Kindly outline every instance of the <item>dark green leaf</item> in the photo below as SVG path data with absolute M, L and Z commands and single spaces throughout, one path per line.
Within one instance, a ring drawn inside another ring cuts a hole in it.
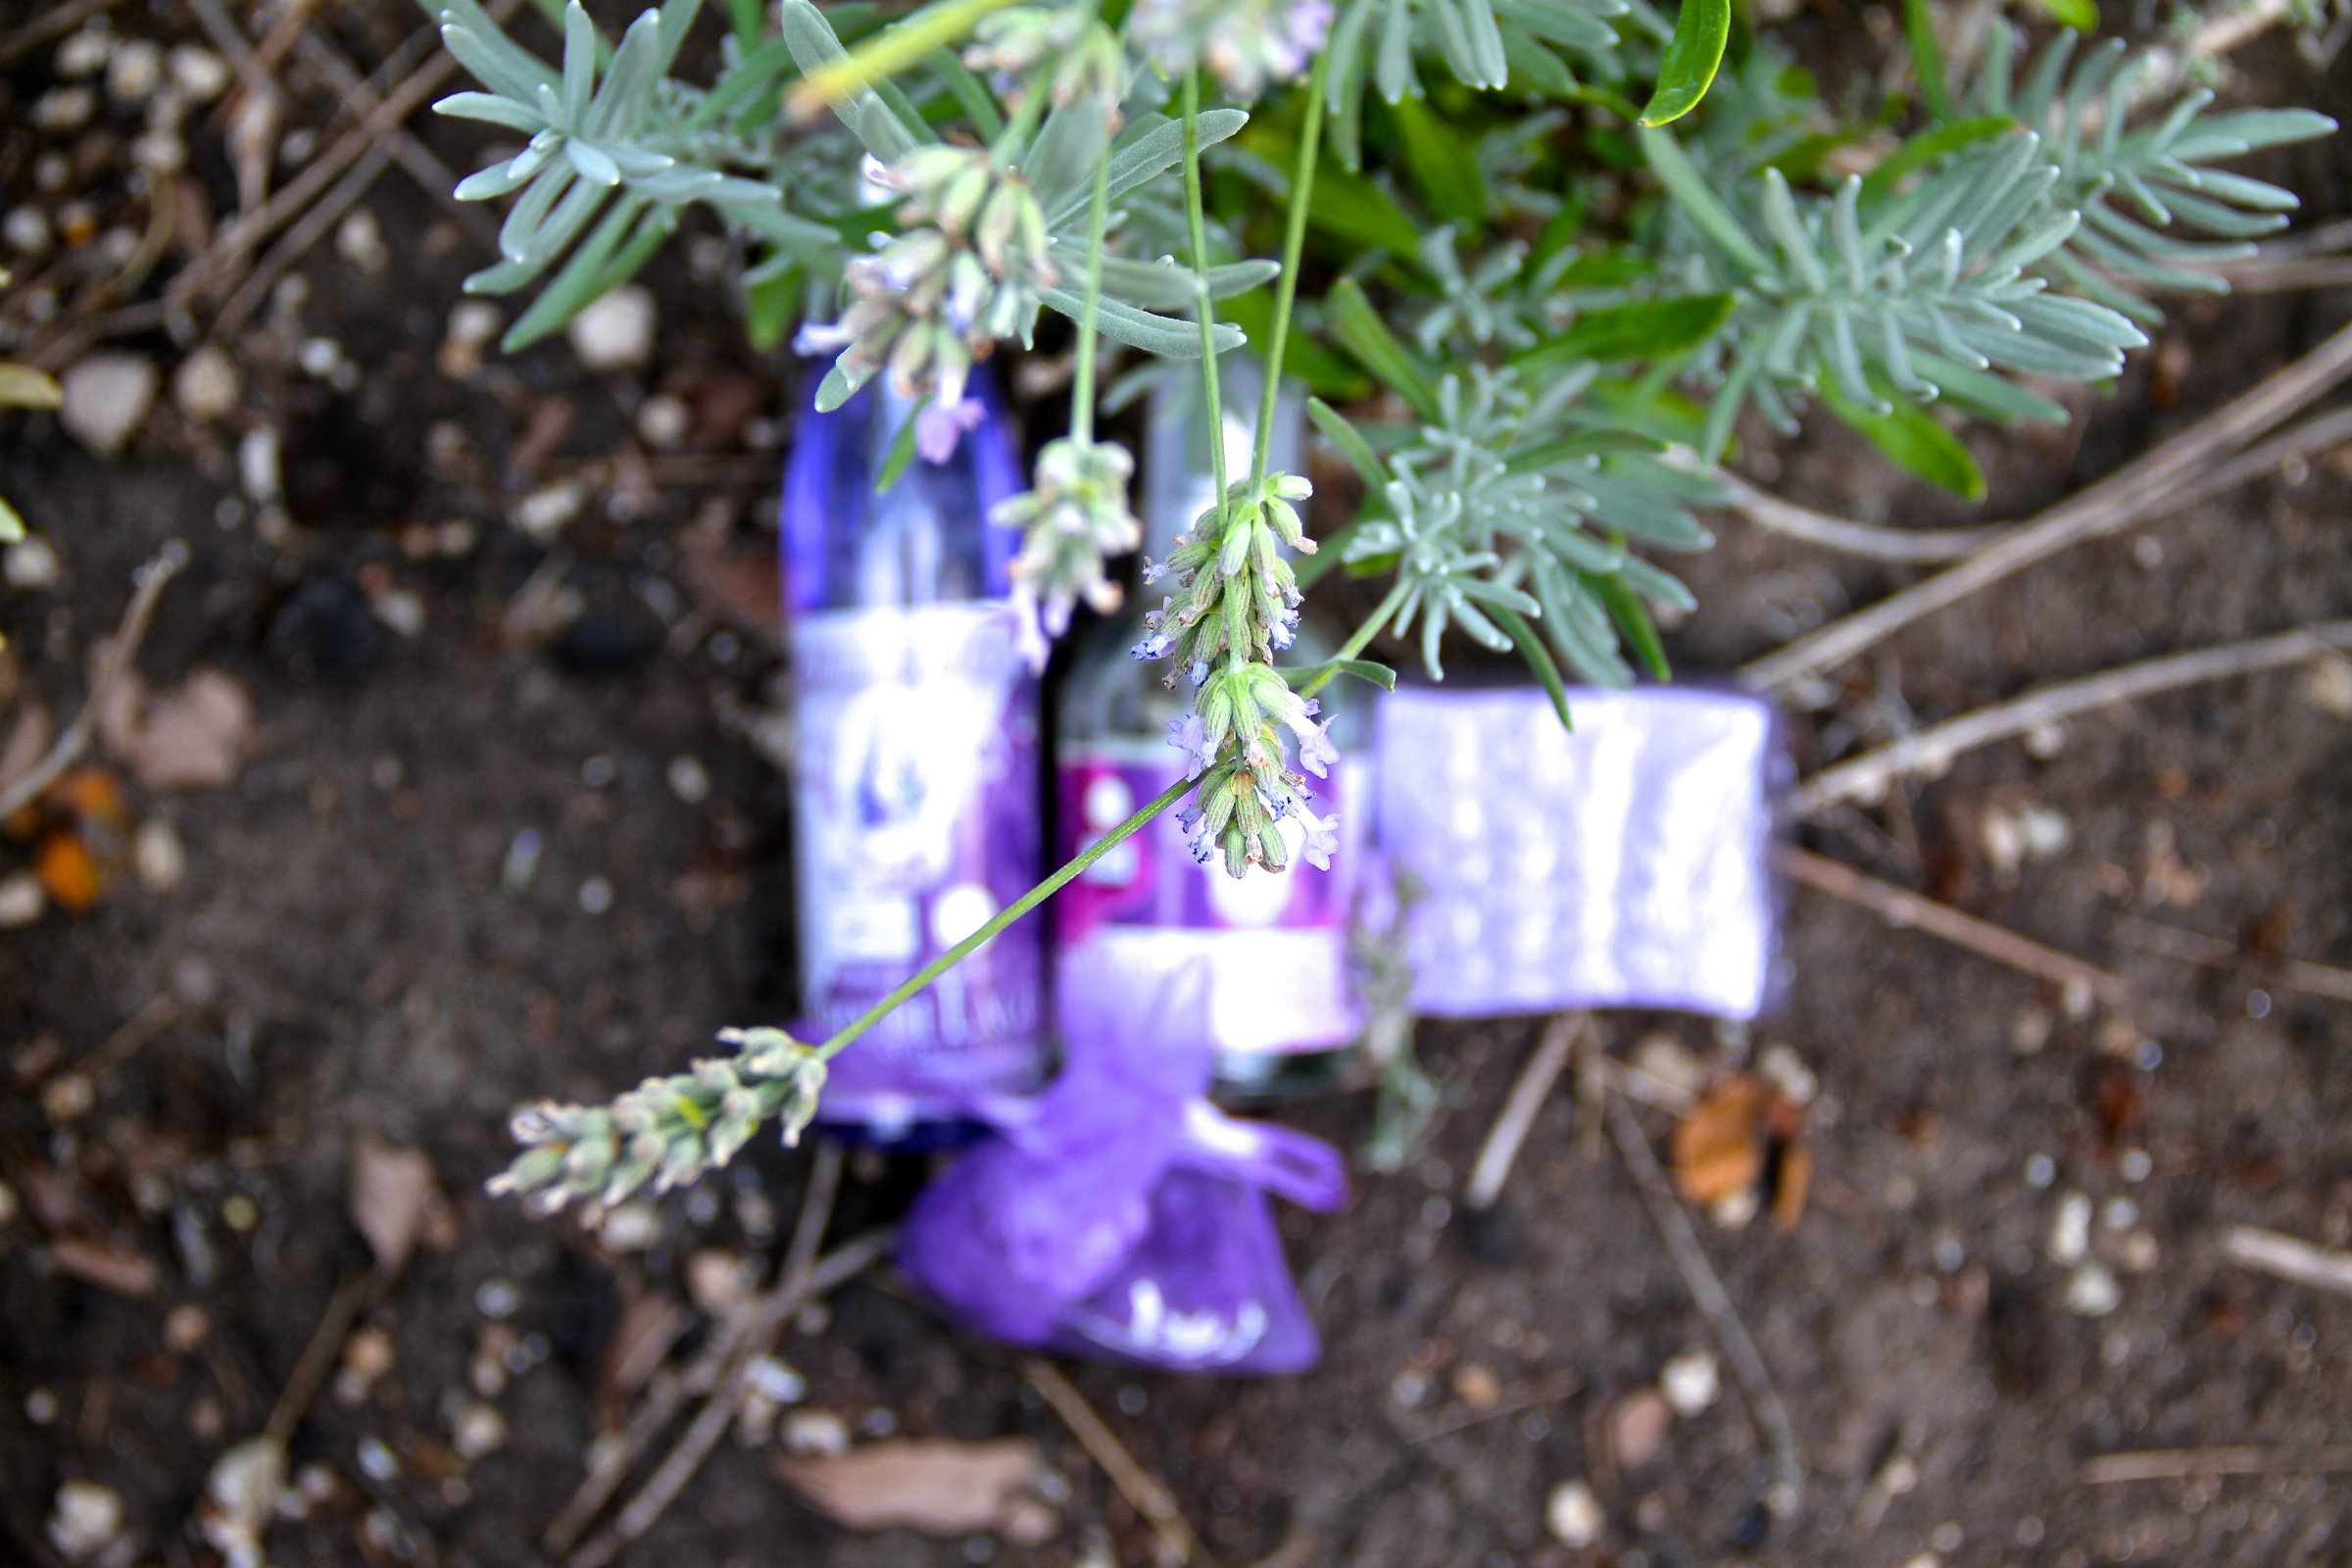
M 1906 36 L 1922 94 L 1930 114 L 1938 122 L 1949 122 L 1953 116 L 1954 108 L 1929 0 L 1904 0 L 1903 11 Z
M 879 494 L 889 491 L 899 480 L 915 456 L 918 417 L 930 404 L 933 396 L 926 394 L 908 409 L 875 476 L 874 491 Z
M 1894 393 L 1889 385 L 1874 387 L 1891 408 L 1884 415 L 1856 406 L 1838 392 L 1832 378 L 1824 377 L 1820 392 L 1825 407 L 1838 419 L 1860 433 L 1898 466 L 1973 502 L 1984 498 L 1986 482 L 1967 448 L 1936 419 L 1932 413 Z
M 1465 239 L 1474 240 L 1483 227 L 1489 206 L 1486 184 L 1470 141 L 1429 109 L 1422 99 L 1408 97 L 1391 109 L 1402 135 L 1404 161 L 1425 203 L 1438 218 L 1463 226 Z
M 1711 336 L 1733 310 L 1736 301 L 1731 294 L 1711 294 L 1637 302 L 1593 312 L 1579 318 L 1561 337 L 1516 356 L 1512 363 L 1526 373 L 1540 375 L 1582 362 L 1606 363 L 1633 360 L 1653 360 L 1687 352 Z
M 1551 701 L 1564 728 L 1574 732 L 1568 695 L 1560 672 L 1549 651 L 1523 616 L 1510 608 L 1497 606 L 1488 612 L 1496 623 L 1512 640 Z
M 1640 597 L 1615 573 L 1604 575 L 1585 575 L 1584 581 L 1604 606 L 1611 620 L 1652 677 L 1662 681 L 1671 679 L 1671 670 L 1656 628 Z
M 1346 418 L 1320 397 L 1310 397 L 1307 406 L 1309 416 L 1316 427 L 1349 462 L 1367 486 L 1377 492 L 1386 482 L 1389 474 L 1360 432 Z
M 1701 101 L 1719 69 L 1729 35 L 1732 10 L 1730 0 L 1685 0 L 1671 37 L 1661 57 L 1655 89 L 1639 120 L 1642 126 L 1661 126 L 1687 114 Z
M 1369 396 L 1374 387 L 1368 377 L 1300 329 L 1302 325 L 1296 318 L 1285 347 L 1284 374 L 1300 381 L 1318 396 L 1349 402 Z M 1219 318 L 1241 328 L 1252 344 L 1271 342 L 1274 300 L 1271 287 L 1261 287 L 1225 299 L 1218 304 Z
M 1432 374 L 1390 330 L 1354 279 L 1343 277 L 1325 298 L 1326 326 L 1351 355 L 1380 380 L 1405 398 L 1422 417 L 1434 422 L 1442 416 Z
M 1369 179 L 1339 169 L 1323 168 L 1316 171 L 1309 214 L 1310 225 L 1332 236 L 1362 246 L 1379 247 L 1410 255 L 1418 245 L 1421 230 L 1387 193 Z M 1287 171 L 1297 166 L 1296 137 L 1286 128 L 1260 115 L 1235 139 L 1236 145 L 1259 157 L 1275 169 Z
M 2100 16 L 2094 0 L 2035 0 L 2037 7 L 2055 23 L 2080 32 L 2095 32 L 2100 24 Z
M 1342 674 L 1352 676 L 1389 691 L 1395 691 L 1396 677 L 1393 669 L 1375 662 L 1357 659 L 1336 659 L 1325 663 L 1306 667 L 1287 667 L 1282 670 L 1295 689 L 1301 689 L 1307 684 L 1327 684 L 1330 676 Z
M 805 274 L 796 267 L 789 267 L 746 288 L 747 332 L 753 347 L 762 352 L 771 351 L 779 345 L 796 318 L 806 282 Z

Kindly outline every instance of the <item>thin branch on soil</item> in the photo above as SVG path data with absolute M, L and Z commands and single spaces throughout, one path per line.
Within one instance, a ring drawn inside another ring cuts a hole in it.
M 1195 1559 L 1200 1543 L 1167 1488 L 1132 1457 L 1074 1386 L 1049 1360 L 1030 1355 L 1020 1362 L 1023 1376 L 1051 1405 L 1097 1465 L 1152 1529 L 1160 1544 L 1159 1559 L 1164 1568 L 1174 1568 Z
M 1504 1389 L 1492 1404 L 1482 1407 L 1459 1405 L 1434 1411 L 1412 1423 L 1404 1438 L 1408 1444 L 1419 1445 L 1474 1426 L 1571 1397 L 1583 1385 L 1582 1375 L 1572 1370 L 1561 1370 L 1519 1386 Z
M 788 1260 L 784 1276 L 773 1290 L 756 1300 L 734 1341 L 721 1377 L 697 1415 L 668 1453 L 606 1530 L 598 1534 L 568 1559 L 568 1568 L 604 1568 L 655 1524 L 680 1494 L 734 1421 L 753 1385 L 757 1362 L 769 1352 L 787 1322 L 806 1300 L 846 1281 L 885 1254 L 896 1237 L 888 1228 L 870 1232 L 824 1259 L 798 1266 Z M 821 1184 L 813 1178 L 794 1247 L 812 1229 L 819 1235 L 830 1218 L 832 1189 L 837 1189 L 838 1153 L 836 1150 L 833 1182 Z M 822 1210 L 814 1201 L 822 1187 Z
M 1582 1010 L 1560 1013 L 1548 1024 L 1513 1084 L 1478 1154 L 1465 1187 L 1463 1200 L 1468 1209 L 1483 1210 L 1492 1206 L 1501 1192 L 1515 1158 L 1552 1088 L 1569 1063 L 1581 1037 L 1590 1028 L 1590 1015 Z
M 822 1224 L 811 1221 L 820 1208 L 828 1219 L 838 1187 L 842 1151 L 830 1140 L 818 1144 L 802 1211 L 774 1291 L 744 1303 L 722 1323 L 694 1362 L 684 1372 L 658 1374 L 621 1434 L 593 1449 L 589 1472 L 571 1499 L 546 1531 L 542 1543 L 553 1553 L 566 1552 L 615 1494 L 638 1460 L 691 1399 L 709 1395 L 721 1384 L 750 1326 L 767 1315 L 773 1298 L 786 1293 L 797 1277 L 811 1272 L 813 1248 L 821 1239 Z
M 1876 912 L 1893 926 L 1918 929 L 1986 958 L 2072 990 L 2081 988 L 2113 1006 L 2129 1002 L 2132 989 L 2122 976 L 1934 900 L 1872 878 L 1838 861 L 1786 844 L 1775 851 L 1776 867 L 1810 888 Z
M 85 752 L 99 718 L 130 670 L 165 585 L 186 565 L 189 551 L 181 541 L 173 539 L 133 574 L 134 592 L 99 674 L 85 698 L 83 707 L 42 759 L 25 773 L 0 787 L 0 819 L 5 819 L 33 802 Z
M 273 1405 L 262 1435 L 282 1453 L 334 1362 L 365 1298 L 370 1275 L 361 1271 L 341 1282 Z
M 0 68 L 8 67 L 24 55 L 50 40 L 63 36 L 90 18 L 110 10 L 122 0 L 67 0 L 31 22 L 0 38 Z
M 1765 529 L 1851 557 L 1901 563 L 1934 563 L 1966 559 L 2033 522 L 2005 522 L 1977 527 L 1914 530 L 1862 523 L 1794 504 L 1763 490 L 1725 470 L 1713 476 L 1732 492 L 1731 508 Z M 2341 410 L 2314 418 L 2235 458 L 2181 487 L 2145 497 L 2133 511 L 2111 523 L 2107 531 L 2117 531 L 2174 515 L 2297 459 L 2303 459 L 2352 439 L 2352 410 Z
M 2164 956 L 2216 969 L 2251 968 L 2269 982 L 2287 990 L 2352 1003 L 2352 970 L 2260 954 L 2204 934 L 2120 912 L 2114 917 L 2116 934 L 2128 943 Z
M 1624 1097 L 1614 1095 L 1607 1100 L 1607 1124 L 1616 1146 L 1696 1307 L 1707 1321 L 1742 1391 L 1766 1451 L 1773 1478 L 1763 1500 L 1779 1518 L 1792 1517 L 1801 1502 L 1805 1478 L 1790 1418 L 1744 1325 L 1703 1250 L 1692 1228 Z
M 2222 1251 L 2230 1261 L 2283 1280 L 2352 1297 L 2352 1252 L 2319 1247 L 2279 1233 L 2246 1226 L 2232 1226 L 2223 1235 Z
M 2048 686 L 1907 735 L 1888 745 L 1822 770 L 1799 782 L 1789 796 L 1788 808 L 1799 818 L 1814 816 L 1833 803 L 1876 803 L 1895 781 L 1911 776 L 1940 777 L 1964 753 L 2096 710 L 2181 687 L 2304 662 L 2330 650 L 2352 649 L 2352 619 L 2311 625 L 2281 634 L 2140 662 Z
M 2352 326 L 2345 326 L 2301 360 L 2129 466 L 2011 532 L 1958 565 L 1828 625 L 1741 668 L 1740 675 L 1753 686 L 1776 689 L 1843 662 L 1920 619 L 2082 541 L 2104 537 L 2132 525 L 2151 501 L 2173 491 L 2211 464 L 2276 426 L 2352 373 Z
M 71 1069 L 93 1081 L 113 1071 L 181 1017 L 182 1010 L 176 999 L 168 992 L 156 995 Z
M 2248 1446 L 2219 1446 L 2210 1448 L 2132 1451 L 2096 1456 L 2083 1462 L 2078 1479 L 2088 1486 L 2230 1476 L 2339 1474 L 2352 1471 L 2352 1447 L 2338 1446 L 2301 1450 Z
M 411 131 L 401 127 L 389 136 L 394 157 L 427 196 L 439 204 L 485 251 L 497 252 L 497 229 L 480 203 L 460 202 L 453 194 L 460 178 Z M 294 46 L 303 65 L 317 73 L 360 115 L 371 111 L 380 101 L 374 89 L 342 53 L 312 30 L 303 31 Z

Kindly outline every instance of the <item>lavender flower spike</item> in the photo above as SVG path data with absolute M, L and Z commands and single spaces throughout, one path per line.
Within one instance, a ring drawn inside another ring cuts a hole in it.
M 1252 102 L 1269 82 L 1300 77 L 1324 42 L 1334 15 L 1330 0 L 1137 0 L 1126 24 L 1133 41 L 1144 54 L 1172 75 L 1198 65 L 1205 67 L 1235 99 Z

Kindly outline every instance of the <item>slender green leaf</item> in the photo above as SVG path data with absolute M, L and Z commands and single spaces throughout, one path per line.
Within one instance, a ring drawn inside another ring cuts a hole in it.
M 1408 97 L 1391 110 L 1401 132 L 1406 166 L 1429 210 L 1441 219 L 1462 225 L 1464 240 L 1475 240 L 1486 221 L 1489 200 L 1485 179 L 1470 140 L 1431 110 L 1423 100 Z
M 1703 98 L 1721 64 L 1730 33 L 1732 11 L 1731 0 L 1684 0 L 1674 30 L 1661 57 L 1655 88 L 1638 122 L 1644 127 L 1661 126 L 1691 111 Z
M 886 493 L 895 486 L 915 456 L 918 416 L 932 402 L 932 394 L 926 394 L 908 408 L 875 475 L 874 490 L 876 494 Z
M 1931 412 L 1897 395 L 1890 384 L 1873 386 L 1889 407 L 1887 413 L 1878 414 L 1854 404 L 1838 389 L 1834 381 L 1825 377 L 1819 390 L 1825 407 L 1839 420 L 1857 431 L 1899 466 L 1971 501 L 1981 501 L 1986 493 L 1986 481 L 1967 448 L 1936 419 Z
M 2098 30 L 2101 20 L 2095 0 L 2034 0 L 2035 6 L 2053 22 L 2081 33 L 2092 33 Z
M 1509 636 L 1550 699 L 1564 728 L 1573 732 L 1573 723 L 1568 694 L 1561 674 L 1548 649 L 1523 616 L 1515 610 L 1501 605 L 1490 609 L 1493 618 Z
M 1936 122 L 1949 122 L 1954 116 L 1953 100 L 1929 0 L 1903 0 L 1905 33 L 1922 96 L 1931 115 Z
M 1321 397 L 1351 402 L 1369 396 L 1374 384 L 1355 368 L 1304 332 L 1294 329 L 1286 345 L 1284 370 L 1286 377 L 1296 378 Z M 1271 338 L 1274 302 L 1271 288 L 1257 287 L 1221 301 L 1219 316 L 1242 329 L 1252 342 L 1265 343 Z
M 1326 684 L 1331 674 L 1346 674 L 1363 680 L 1386 691 L 1395 691 L 1396 679 L 1395 670 L 1375 662 L 1358 659 L 1336 659 L 1321 664 L 1303 667 L 1285 667 L 1282 671 L 1296 690 L 1309 683 Z
M 1326 325 L 1351 355 L 1378 378 L 1404 398 L 1423 418 L 1434 421 L 1442 417 L 1433 375 L 1399 340 L 1395 337 L 1354 279 L 1343 277 L 1325 298 Z
M 1605 363 L 1667 358 L 1695 348 L 1713 334 L 1730 314 L 1736 302 L 1731 294 L 1709 294 L 1637 302 L 1590 313 L 1577 319 L 1561 337 L 1515 357 L 1512 363 L 1524 372 L 1541 375 L 1581 362 Z
M 1609 617 L 1643 666 L 1656 680 L 1671 680 L 1671 669 L 1657 630 L 1644 604 L 1620 575 L 1613 573 L 1602 575 L 1586 574 L 1583 580 L 1606 610 Z
M 1309 397 L 1307 405 L 1308 415 L 1315 426 L 1353 466 L 1368 488 L 1376 492 L 1385 484 L 1389 476 L 1385 467 L 1355 426 L 1320 397 Z

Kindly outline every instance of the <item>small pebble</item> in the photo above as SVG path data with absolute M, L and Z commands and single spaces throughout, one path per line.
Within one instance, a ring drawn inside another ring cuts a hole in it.
M 74 79 L 96 74 L 105 69 L 115 46 L 114 34 L 90 26 L 70 33 L 62 42 L 53 60 L 53 69 L 60 77 Z
M 560 481 L 526 495 L 515 507 L 513 515 L 515 526 L 534 539 L 543 542 L 550 540 L 580 514 L 587 498 L 584 489 L 573 481 Z
M 318 379 L 327 379 L 342 365 L 344 357 L 341 345 L 333 339 L 324 337 L 312 337 L 302 341 L 297 350 L 297 364 L 306 374 Z
M 221 1219 L 232 1231 L 241 1234 L 250 1233 L 259 1223 L 260 1215 L 258 1206 L 250 1197 L 235 1193 L 223 1200 L 221 1207 Z
M 47 1529 L 48 1542 L 73 1563 L 89 1560 L 114 1544 L 122 1532 L 125 1520 L 124 1504 L 119 1494 L 94 1482 L 69 1481 L 59 1488 Z
M 26 1394 L 24 1403 L 24 1415 L 35 1427 L 45 1427 L 56 1421 L 61 1411 L 59 1400 L 53 1392 L 44 1388 L 35 1388 Z
M 807 1396 L 808 1387 L 806 1379 L 787 1364 L 772 1356 L 763 1355 L 754 1361 L 749 1370 L 751 1385 L 755 1391 L 780 1404 L 792 1404 Z
M 481 1282 L 474 1294 L 474 1305 L 480 1314 L 495 1321 L 511 1317 L 521 1303 L 521 1293 L 514 1283 L 505 1279 L 495 1277 Z
M 160 373 L 152 361 L 140 355 L 113 351 L 91 354 L 68 368 L 61 378 L 65 398 L 58 417 L 70 436 L 97 456 L 109 459 L 122 450 L 144 422 L 160 387 Z
M 186 867 L 186 853 L 180 837 L 172 823 L 163 818 L 151 818 L 140 825 L 133 846 L 134 866 L 141 885 L 151 894 L 167 894 L 178 888 L 184 879 Z
M 96 112 L 98 95 L 87 86 L 74 85 L 51 89 L 35 101 L 29 114 L 33 124 L 42 131 L 62 135 L 75 131 L 86 125 Z
M 53 230 L 46 215 L 37 207 L 18 206 L 9 210 L 4 219 L 0 219 L 0 238 L 14 253 L 30 258 L 36 258 L 46 253 L 54 242 Z
M 1668 1361 L 1660 1371 L 1659 1390 L 1678 1415 L 1690 1417 L 1702 1412 L 1716 1401 L 1720 1392 L 1720 1375 L 1715 1355 L 1703 1349 L 1692 1349 Z
M 370 211 L 363 207 L 349 212 L 338 226 L 335 243 L 338 254 L 364 273 L 372 275 L 382 272 L 389 259 L 378 221 Z
M 660 1211 L 653 1202 L 637 1200 L 619 1204 L 607 1213 L 599 1230 L 600 1237 L 607 1249 L 620 1252 L 644 1251 L 660 1238 L 662 1227 Z
M 120 107 L 134 108 L 144 104 L 165 77 L 163 46 L 151 39 L 131 37 L 122 39 L 113 50 L 107 63 L 105 81 L 107 96 Z
M 19 871 L 0 878 L 0 929 L 20 928 L 37 921 L 46 908 L 47 895 L 36 875 L 29 871 Z
M 485 1402 L 473 1402 L 465 1406 L 453 1424 L 452 1445 L 461 1457 L 470 1460 L 481 1458 L 503 1446 L 508 1437 L 507 1423 L 498 1408 Z
M 2160 1260 L 2161 1250 L 2156 1236 L 2144 1229 L 2131 1231 L 2124 1237 L 2119 1247 L 2119 1261 L 2127 1271 L 2137 1274 L 2151 1273 Z
M 639 284 L 626 284 L 603 296 L 573 318 L 565 329 L 566 337 L 583 368 L 594 373 L 634 369 L 644 366 L 652 359 L 657 327 L 656 302 L 650 290 Z
M 2124 1152 L 2119 1158 L 2119 1171 L 2126 1181 L 2133 1183 L 2144 1181 L 2152 1172 L 2152 1158 L 2144 1149 L 2131 1149 Z
M 2113 1312 L 2122 1300 L 2121 1289 L 2114 1277 L 2106 1268 L 2095 1262 L 2087 1262 L 2078 1266 L 2068 1279 L 2063 1299 L 2068 1309 L 2083 1316 L 2098 1317 Z
M 167 1348 L 176 1354 L 186 1354 L 199 1348 L 210 1335 L 211 1327 L 209 1316 L 202 1306 L 192 1303 L 181 1303 L 172 1308 L 165 1321 L 164 1340 Z
M 755 1282 L 755 1269 L 748 1259 L 719 1249 L 701 1249 L 688 1257 L 685 1273 L 689 1298 L 703 1311 L 715 1315 L 723 1313 L 747 1298 Z
M 357 1456 L 362 1471 L 371 1479 L 381 1482 L 389 1481 L 399 1473 L 398 1459 L 386 1444 L 371 1435 L 362 1438 L 357 1446 Z
M 828 1458 L 840 1456 L 849 1449 L 850 1436 L 847 1425 L 837 1413 L 825 1409 L 807 1409 L 791 1411 L 782 1424 L 782 1441 L 787 1451 L 797 1456 Z
M 1766 1048 L 1757 1060 L 1757 1073 L 1791 1104 L 1802 1106 L 1811 1103 L 1819 1092 L 1818 1078 L 1805 1064 L 1794 1050 L 1786 1044 L 1776 1043 Z
M 1605 1521 L 1603 1511 L 1590 1485 L 1581 1479 L 1562 1483 L 1552 1488 L 1546 1499 L 1544 1519 L 1547 1531 L 1555 1541 L 1572 1549 L 1580 1549 L 1593 1544 L 1599 1537 Z
M 28 534 L 8 546 L 0 559 L 0 571 L 10 587 L 28 592 L 46 592 L 55 588 L 63 578 L 63 562 L 54 546 L 39 534 Z
M 1466 1405 L 1473 1409 L 1488 1409 L 1496 1403 L 1502 1392 L 1501 1381 L 1493 1369 L 1478 1361 L 1464 1361 L 1452 1370 L 1450 1381 L 1455 1396 Z
M 175 405 L 186 417 L 201 423 L 212 423 L 235 411 L 242 389 L 241 376 L 229 355 L 216 344 L 207 343 L 188 356 L 174 370 L 172 389 Z
M 710 793 L 711 782 L 708 769 L 694 757 L 681 755 L 670 760 L 665 770 L 669 787 L 678 800 L 689 805 L 700 805 Z
M 2087 1196 L 2076 1192 L 2071 1192 L 2061 1197 L 2047 1246 L 2047 1253 L 2052 1262 L 2065 1266 L 2076 1264 L 2085 1257 L 2094 1206 Z
M 177 92 L 191 104 L 207 103 L 220 96 L 226 88 L 231 78 L 230 69 L 220 56 L 198 46 L 183 44 L 172 48 L 167 59 L 167 68 Z
M 278 500 L 282 490 L 282 452 L 279 434 L 272 425 L 257 425 L 240 439 L 237 456 L 240 488 L 249 500 L 259 505 L 269 505 Z
M 2055 1161 L 2045 1152 L 2037 1152 L 2028 1157 L 2024 1167 L 2024 1179 L 2029 1187 L 2038 1190 L 2046 1189 L 2054 1183 L 2057 1173 Z
M 593 915 L 600 915 L 610 910 L 614 901 L 614 895 L 612 883 L 601 875 L 583 881 L 578 894 L 578 904 L 583 912 Z
M 683 400 L 670 394 L 659 394 L 646 400 L 637 413 L 635 423 L 638 433 L 650 446 L 660 450 L 673 449 L 682 443 L 690 432 L 692 420 L 691 411 Z
M 2108 1201 L 2100 1211 L 2101 1224 L 2108 1230 L 2119 1232 L 2128 1231 L 2137 1223 L 2139 1216 L 2138 1205 L 2128 1198 L 2118 1198 Z

